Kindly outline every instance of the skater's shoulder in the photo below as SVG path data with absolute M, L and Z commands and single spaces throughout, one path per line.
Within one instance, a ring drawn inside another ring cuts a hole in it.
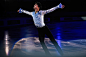
M 39 13 L 41 13 L 45 10 L 40 10 Z
M 32 14 L 36 12 L 34 11 L 32 11 Z

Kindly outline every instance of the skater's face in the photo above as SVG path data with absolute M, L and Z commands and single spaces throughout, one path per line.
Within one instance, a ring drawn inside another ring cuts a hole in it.
M 37 13 L 39 10 L 39 8 L 37 4 L 34 5 L 34 9 Z

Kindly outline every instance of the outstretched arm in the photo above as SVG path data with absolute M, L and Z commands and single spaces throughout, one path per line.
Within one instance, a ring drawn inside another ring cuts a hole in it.
M 20 8 L 17 12 L 22 13 L 22 12 L 28 14 L 28 15 L 32 15 L 32 12 L 27 11 Z
M 60 3 L 60 4 L 55 7 L 52 8 L 47 10 L 42 11 L 42 14 L 46 14 L 51 12 L 59 8 L 62 8 L 62 10 L 65 6 Z

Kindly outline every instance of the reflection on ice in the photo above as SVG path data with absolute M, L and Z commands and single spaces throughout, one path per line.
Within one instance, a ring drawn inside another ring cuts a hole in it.
M 5 47 L 5 51 L 7 56 L 9 55 L 9 46 L 7 44 Z
M 60 47 L 61 47 L 61 39 L 60 41 L 61 37 L 61 34 L 59 29 L 61 28 L 58 28 L 57 33 L 57 37 L 58 41 L 57 42 Z
M 35 56 L 35 55 L 41 55 L 41 56 L 46 54 L 44 54 L 44 52 L 41 45 L 38 37 L 28 37 L 28 38 L 23 38 L 16 42 L 13 48 L 13 50 L 15 50 L 18 51 L 21 50 L 21 52 L 23 52 L 24 54 L 27 54 L 27 55 L 34 55 Z M 85 55 L 86 52 L 86 40 L 83 40 L 81 41 L 81 39 L 80 40 L 62 41 L 62 40 L 57 40 L 57 39 L 55 39 L 59 45 L 60 46 L 64 53 L 64 56 L 69 56 L 70 57 L 70 56 L 77 56 L 77 55 L 79 56 L 79 55 Z M 59 54 L 56 51 L 58 51 L 58 50 L 56 50 L 56 48 L 53 45 L 49 38 L 45 38 L 45 43 L 46 44 L 49 50 L 49 51 L 52 55 L 59 56 Z M 12 54 L 14 54 L 13 52 Z M 84 41 L 82 42 L 82 41 Z M 82 43 L 80 44 L 80 43 Z M 18 50 L 18 49 L 20 49 Z M 62 46 L 62 47 L 61 46 Z M 17 49 L 17 50 L 16 49 Z
M 5 33 L 5 50 L 7 57 L 9 54 L 9 46 L 10 42 L 9 44 L 9 39 L 7 31 Z

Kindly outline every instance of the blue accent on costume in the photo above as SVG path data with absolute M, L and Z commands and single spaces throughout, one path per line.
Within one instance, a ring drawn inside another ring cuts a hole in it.
M 20 13 L 22 13 L 22 9 L 20 7 L 19 12 Z
M 62 4 L 60 2 L 59 7 L 60 8 L 62 8 Z

